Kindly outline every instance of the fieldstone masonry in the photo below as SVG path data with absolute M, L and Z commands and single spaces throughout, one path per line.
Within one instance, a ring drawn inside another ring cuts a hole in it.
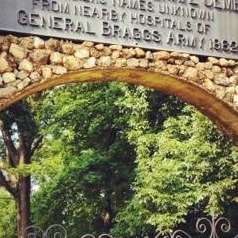
M 138 48 L 129 48 L 118 45 L 111 45 L 95 44 L 91 42 L 75 43 L 69 41 L 53 39 L 45 40 L 38 37 L 18 37 L 10 35 L 6 36 L 0 36 L 0 99 L 7 98 L 16 93 L 35 83 L 55 78 L 68 72 L 76 71 L 82 69 L 113 68 L 139 68 L 171 75 L 178 78 L 178 80 L 186 80 L 202 88 L 227 103 L 236 110 L 238 110 L 238 61 L 221 58 L 207 57 L 202 59 L 196 56 L 183 53 L 159 51 L 151 51 Z

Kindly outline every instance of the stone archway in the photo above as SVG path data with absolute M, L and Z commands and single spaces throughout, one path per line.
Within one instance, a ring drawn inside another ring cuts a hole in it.
M 193 105 L 206 115 L 237 143 L 238 137 L 238 62 L 232 60 L 220 59 L 209 57 L 202 61 L 197 57 L 181 53 L 160 51 L 156 52 L 147 51 L 139 48 L 124 48 L 119 45 L 115 45 L 105 46 L 101 44 L 94 44 L 90 42 L 85 42 L 80 44 L 54 39 L 50 39 L 45 41 L 37 37 L 26 37 L 2 36 L 0 39 L 0 71 L 1 75 L 0 82 L 0 110 L 27 96 L 62 84 L 78 82 L 113 81 L 117 81 L 141 85 L 159 90 L 165 93 L 177 96 L 183 100 Z

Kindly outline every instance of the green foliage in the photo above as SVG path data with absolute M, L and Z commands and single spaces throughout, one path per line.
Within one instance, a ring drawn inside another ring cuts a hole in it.
M 46 166 L 50 160 L 55 161 L 49 176 L 46 168 L 45 175 L 37 177 L 41 184 L 40 189 L 36 194 L 34 200 L 34 217 L 36 222 L 44 227 L 56 222 L 64 224 L 69 232 L 70 237 L 77 237 L 78 234 L 90 233 L 112 232 L 115 236 L 130 237 L 153 236 L 158 230 L 170 230 L 188 219 L 190 215 L 197 211 L 213 215 L 217 215 L 226 211 L 227 207 L 234 205 L 237 198 L 238 158 L 237 151 L 225 137 L 221 135 L 207 119 L 191 107 L 184 104 L 172 97 L 140 87 L 132 87 L 114 83 L 101 85 L 84 84 L 79 86 L 59 88 L 46 94 L 40 105 L 32 105 L 36 108 L 35 115 L 44 137 L 43 147 L 36 153 L 35 161 L 45 161 Z
M 130 236 L 140 235 L 142 229 L 139 227 L 146 227 L 151 226 L 158 231 L 171 229 L 185 221 L 188 214 L 193 211 L 203 211 L 211 215 L 218 215 L 225 212 L 225 208 L 233 204 L 234 200 L 238 194 L 236 193 L 238 174 L 236 169 L 238 164 L 238 156 L 237 149 L 223 136 L 222 136 L 206 118 L 187 105 L 177 117 L 168 117 L 163 124 L 163 129 L 157 132 L 151 127 L 140 133 L 141 135 L 136 142 L 133 139 L 132 143 L 136 143 L 137 163 L 138 164 L 135 185 L 135 193 L 133 198 L 127 207 L 117 216 L 117 225 L 114 229 L 115 234 Z M 134 224 L 132 213 L 135 213 L 133 217 L 143 217 L 141 224 Z M 135 227 L 140 228 L 135 232 Z M 134 134 L 133 129 L 130 133 Z
M 66 87 L 50 93 L 46 96 L 40 107 L 35 106 L 35 114 L 44 135 L 44 142 L 42 148 L 35 154 L 35 161 L 48 161 L 53 158 L 57 161 L 63 161 L 61 169 L 56 172 L 53 179 L 50 177 L 38 176 L 41 182 L 41 189 L 35 196 L 35 204 L 42 204 L 34 209 L 34 217 L 36 222 L 42 226 L 46 227 L 53 223 L 63 223 L 68 228 L 70 237 L 77 237 L 79 233 L 108 231 L 112 226 L 115 215 L 125 202 L 131 195 L 131 190 L 130 186 L 133 175 L 135 154 L 132 146 L 128 143 L 126 131 L 127 123 L 127 117 L 116 103 L 119 97 L 124 96 L 126 88 L 123 86 L 115 84 L 105 85 L 88 85 L 84 85 L 75 87 Z M 47 215 L 42 216 L 42 213 Z
M 0 189 L 0 233 L 0 238 L 15 238 L 16 225 L 15 216 L 16 212 L 15 205 L 14 201 L 8 193 L 2 189 Z
M 43 138 L 42 146 L 34 155 L 32 164 L 20 167 L 10 173 L 31 173 L 33 178 L 33 186 L 36 190 L 33 194 L 32 215 L 34 222 L 44 228 L 56 223 L 63 224 L 69 232 L 68 236 L 74 238 L 86 233 L 98 234 L 104 232 L 111 232 L 117 237 L 154 237 L 157 231 L 172 230 L 198 213 L 217 215 L 224 213 L 228 214 L 229 207 L 237 208 L 238 192 L 238 155 L 237 150 L 228 139 L 218 132 L 211 122 L 193 108 L 184 104 L 177 99 L 142 87 L 133 87 L 115 83 L 109 84 L 88 84 L 60 87 L 44 94 L 40 101 L 29 100 L 37 127 Z M 6 204 L 10 214 L 14 212 L 10 204 Z M 5 223 L 0 219 L 0 226 Z

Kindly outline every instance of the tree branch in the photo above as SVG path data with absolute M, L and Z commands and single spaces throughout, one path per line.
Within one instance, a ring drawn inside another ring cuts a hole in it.
M 16 167 L 18 162 L 17 159 L 17 150 L 13 142 L 8 128 L 5 127 L 3 122 L 2 121 L 1 126 L 2 136 L 8 152 L 9 158 L 11 165 L 15 167 L 15 165 Z
M 10 182 L 6 180 L 6 179 L 2 172 L 0 170 L 0 188 L 1 186 L 3 187 L 14 197 L 16 196 L 16 192 L 15 188 L 11 186 Z
M 39 148 L 42 143 L 43 139 L 43 137 L 41 134 L 39 137 L 35 139 L 32 145 L 31 151 L 31 155 L 33 155 L 35 151 Z

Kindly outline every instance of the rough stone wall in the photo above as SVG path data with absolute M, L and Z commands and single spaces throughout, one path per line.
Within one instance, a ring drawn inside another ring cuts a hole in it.
M 63 40 L 51 39 L 45 41 L 38 37 L 28 37 L 0 36 L 0 99 L 5 98 L 35 83 L 57 77 L 57 76 L 82 69 L 105 68 L 139 68 L 171 75 L 176 77 L 180 80 L 187 80 L 201 87 L 217 97 L 228 103 L 238 111 L 238 61 L 208 57 L 201 61 L 198 57 L 183 53 L 159 51 L 151 51 L 138 48 L 128 48 L 117 45 L 112 45 L 106 46 L 102 44 L 95 44 L 91 42 L 78 43 L 78 44 Z

